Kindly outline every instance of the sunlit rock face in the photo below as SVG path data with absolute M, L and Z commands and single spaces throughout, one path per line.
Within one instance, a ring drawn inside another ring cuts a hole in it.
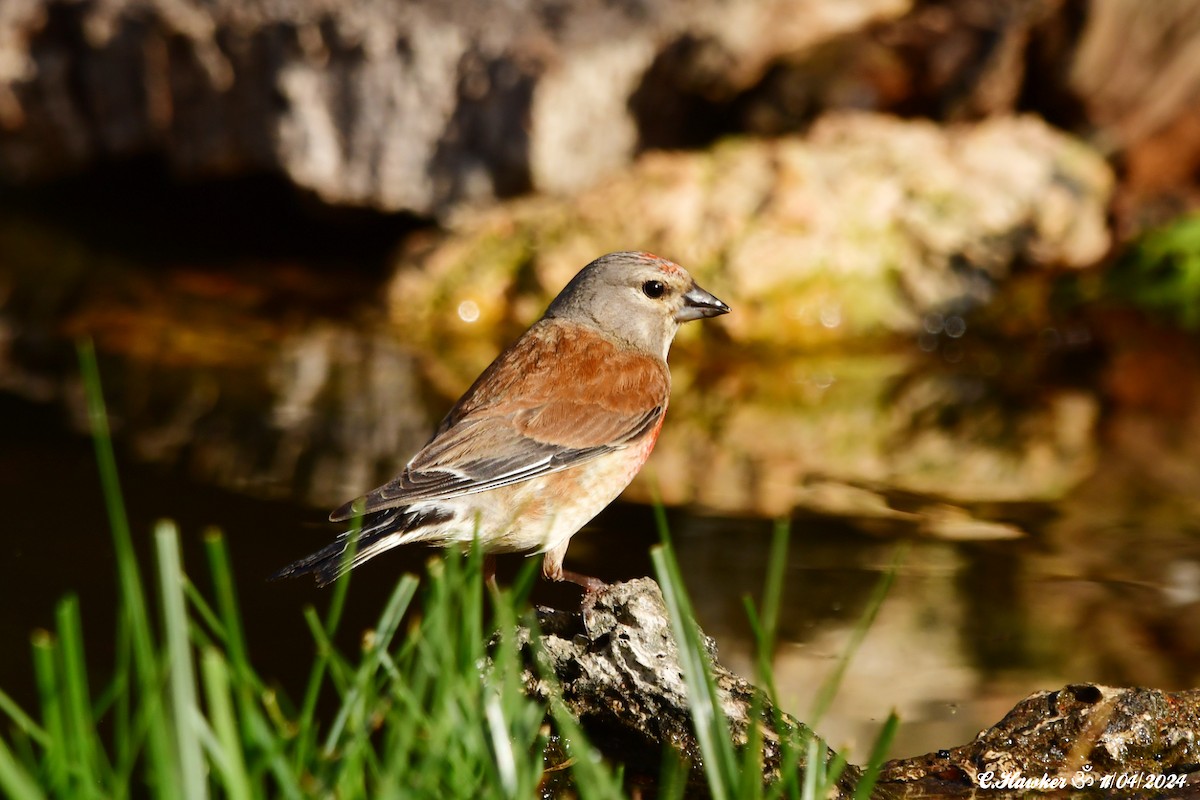
M 669 0 L 499 3 L 453 0 L 342 3 L 325 0 L 219 0 L 197 4 L 8 0 L 0 6 L 0 180 L 36 180 L 114 157 L 157 155 L 186 177 L 266 171 L 280 174 L 329 203 L 432 216 L 530 190 L 573 190 L 629 163 L 641 136 L 632 101 L 639 93 L 668 102 L 681 88 L 655 79 L 666 59 L 672 79 L 716 97 L 732 96 L 759 81 L 772 62 L 907 12 L 910 0 L 710 0 L 682 3 Z
M 1083 268 L 1096 262 L 1110 246 L 1104 215 L 1114 178 L 1097 152 L 1033 118 L 1008 118 L 949 128 L 877 115 L 837 114 L 824 117 L 808 137 L 768 141 L 730 140 L 704 153 L 650 153 L 631 169 L 571 199 L 541 197 L 512 202 L 491 211 L 460 217 L 445 238 L 419 244 L 401 258 L 390 297 L 394 318 L 403 320 L 417 342 L 474 341 L 497 330 L 509 335 L 534 316 L 580 266 L 601 252 L 634 248 L 651 250 L 678 261 L 735 307 L 719 334 L 738 344 L 775 349 L 805 348 L 915 334 L 934 317 L 960 327 L 965 313 L 988 302 L 996 286 L 1019 266 Z M 682 338 L 716 333 L 684 331 Z

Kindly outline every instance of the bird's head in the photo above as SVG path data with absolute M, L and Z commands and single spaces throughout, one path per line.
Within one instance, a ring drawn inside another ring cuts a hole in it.
M 665 358 L 680 324 L 684 322 L 729 313 L 729 306 L 699 286 L 686 270 L 673 262 L 645 252 L 617 252 L 600 257 L 583 268 L 568 284 L 550 305 L 545 316 L 594 326 L 604 334 L 643 351 Z

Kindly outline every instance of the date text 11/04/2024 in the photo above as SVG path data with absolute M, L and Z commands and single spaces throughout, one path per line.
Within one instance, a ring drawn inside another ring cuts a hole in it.
M 1027 777 L 1020 773 L 1006 772 L 999 775 L 991 771 L 980 773 L 977 779 L 978 787 L 985 789 L 998 789 L 1052 791 L 1065 789 L 1069 787 L 1077 789 L 1091 788 L 1108 789 L 1175 789 L 1185 786 L 1189 776 L 1185 774 L 1166 774 L 1143 772 L 1093 774 L 1091 765 L 1086 765 L 1072 777 L 1052 776 L 1047 773 L 1037 777 Z

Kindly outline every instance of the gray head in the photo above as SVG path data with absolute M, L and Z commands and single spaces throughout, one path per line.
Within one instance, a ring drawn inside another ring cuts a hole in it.
M 730 309 L 726 304 L 698 286 L 687 271 L 671 261 L 643 252 L 617 252 L 600 257 L 583 268 L 551 303 L 545 314 L 545 318 L 558 318 L 593 326 L 609 336 L 642 351 L 665 357 L 680 323 L 728 313 Z

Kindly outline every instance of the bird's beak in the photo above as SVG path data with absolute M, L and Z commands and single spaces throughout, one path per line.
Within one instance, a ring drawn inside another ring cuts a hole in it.
M 682 296 L 683 304 L 675 313 L 674 318 L 678 323 L 721 315 L 730 312 L 730 307 L 710 293 L 693 283 L 689 291 Z

